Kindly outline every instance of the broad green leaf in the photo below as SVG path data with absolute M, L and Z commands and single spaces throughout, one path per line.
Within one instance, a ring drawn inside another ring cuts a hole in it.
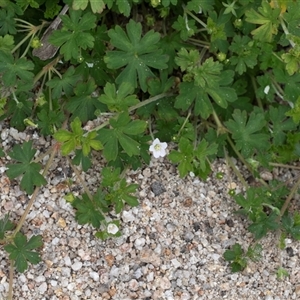
M 235 141 L 237 150 L 241 150 L 242 155 L 246 158 L 250 157 L 253 154 L 254 150 L 260 151 L 268 149 L 270 147 L 269 138 L 267 134 L 259 132 L 264 128 L 266 124 L 265 115 L 262 113 L 256 113 L 252 112 L 248 119 L 246 111 L 242 111 L 236 109 L 232 115 L 233 119 L 225 122 L 225 124 L 232 134 L 232 136 Z
M 39 263 L 41 259 L 38 253 L 30 250 L 41 247 L 43 244 L 41 236 L 32 236 L 27 243 L 27 237 L 18 232 L 14 239 L 14 243 L 5 245 L 4 248 L 9 254 L 10 259 L 15 261 L 14 265 L 19 273 L 23 273 L 28 267 L 28 261 L 33 264 Z
M 127 111 L 129 107 L 139 103 L 139 101 L 136 96 L 137 95 L 132 95 L 132 94 L 134 90 L 132 85 L 128 82 L 123 82 L 117 90 L 115 86 L 116 85 L 109 83 L 107 83 L 104 88 L 104 92 L 105 94 L 100 95 L 99 100 L 101 102 L 107 105 L 110 111 L 116 111 L 118 112 Z
M 232 246 L 231 250 L 226 250 L 223 256 L 226 261 L 231 261 L 236 259 L 242 256 L 244 252 L 240 244 L 237 243 Z
M 47 81 L 46 85 L 52 88 L 52 96 L 57 99 L 61 97 L 63 94 L 69 97 L 73 94 L 74 94 L 74 90 L 77 83 L 80 77 L 78 74 L 74 74 L 75 70 L 73 66 L 72 66 L 63 74 L 62 78 L 60 78 L 56 77 L 48 81 Z
M 117 135 L 118 140 L 121 146 L 124 150 L 129 156 L 135 155 L 139 155 L 140 151 L 140 144 L 131 138 L 124 134 L 119 134 L 121 135 Z
M 55 30 L 49 38 L 49 42 L 55 46 L 60 47 L 60 53 L 64 55 L 65 60 L 69 60 L 72 58 L 77 59 L 80 54 L 80 48 L 83 49 L 93 48 L 94 44 L 94 38 L 89 31 L 95 27 L 96 16 L 89 12 L 82 14 L 81 10 L 70 10 L 70 16 L 66 15 L 60 16 L 62 20 L 63 24 L 63 28 L 60 30 Z
M 191 19 L 192 18 L 188 19 L 187 15 L 184 16 L 186 17 L 178 16 L 177 20 L 173 23 L 172 28 L 180 32 L 180 36 L 183 41 L 187 41 L 188 39 L 189 38 L 193 36 L 197 30 L 197 28 L 195 25 L 195 20 Z
M 6 34 L 5 36 L 1 37 L 0 38 L 0 50 L 6 52 L 8 52 L 12 50 L 14 45 L 14 37 L 11 35 Z
M 194 155 L 193 146 L 191 141 L 184 137 L 181 137 L 179 141 L 178 148 L 179 146 L 179 151 L 172 150 L 168 156 L 168 157 L 172 162 L 177 163 L 179 162 L 178 168 L 180 176 L 181 177 L 185 176 L 189 173 L 187 172 L 194 171 L 192 161 L 193 163 Z
M 120 84 L 123 82 L 129 82 L 135 89 L 137 86 L 137 80 L 141 88 L 145 92 L 147 89 L 147 79 L 151 77 L 155 77 L 149 66 L 156 69 L 165 69 L 168 67 L 166 63 L 168 61 L 168 57 L 162 54 L 162 51 L 158 49 L 157 43 L 159 43 L 160 35 L 152 30 L 149 31 L 141 38 L 142 30 L 142 25 L 131 20 L 126 26 L 126 34 L 121 27 L 117 25 L 114 29 L 109 30 L 108 34 L 111 40 L 111 44 L 121 50 L 109 51 L 104 59 L 109 69 L 118 69 L 122 67 L 125 67 L 116 79 L 116 83 Z
M 275 230 L 279 228 L 279 225 L 277 220 L 278 216 L 275 212 L 272 212 L 269 216 L 265 215 L 263 217 L 263 215 L 255 222 L 251 224 L 248 228 L 249 231 L 254 234 L 255 239 L 259 239 L 266 235 L 269 230 Z
M 188 9 L 193 11 L 198 14 L 204 12 L 204 13 L 211 12 L 214 8 L 215 0 L 200 0 L 202 1 L 196 0 L 192 0 L 187 2 L 187 7 Z
M 34 74 L 29 70 L 33 70 L 34 66 L 32 62 L 31 61 L 27 61 L 24 57 L 14 60 L 13 56 L 10 53 L 0 50 L 0 73 L 2 73 L 2 78 L 4 85 L 8 87 L 16 85 L 18 80 L 21 80 L 21 82 L 26 84 L 31 83 L 33 83 L 33 78 Z
M 53 134 L 55 126 L 57 128 L 61 127 L 62 124 L 65 119 L 65 117 L 62 111 L 47 111 L 46 109 L 42 109 L 37 115 L 39 119 L 37 122 L 39 128 L 41 133 L 45 136 L 48 136 Z
M 105 219 L 102 213 L 97 206 L 93 200 L 89 198 L 86 194 L 83 194 L 81 199 L 77 197 L 75 199 L 71 204 L 76 210 L 76 212 L 75 217 L 79 224 L 91 224 L 94 228 L 99 228 L 101 224 L 101 221 L 105 220 Z
M 262 6 L 258 8 L 259 13 L 252 9 L 246 12 L 246 21 L 253 24 L 261 25 L 250 33 L 253 33 L 254 38 L 260 41 L 265 42 L 272 42 L 273 35 L 277 34 L 278 30 L 278 26 L 280 22 L 279 18 L 280 14 L 280 8 L 272 8 L 267 1 L 262 1 Z
M 39 172 L 41 168 L 41 165 L 37 163 L 31 162 L 34 157 L 36 150 L 31 148 L 33 143 L 31 142 L 24 142 L 23 146 L 19 145 L 15 145 L 12 150 L 9 154 L 11 158 L 18 162 L 15 164 L 7 164 L 8 169 L 6 172 L 9 178 L 12 179 L 17 177 L 22 176 L 20 187 L 24 190 L 29 194 L 32 194 L 34 187 L 43 185 L 47 183 L 45 179 Z
M 89 2 L 89 0 L 73 0 L 72 9 L 75 10 L 85 10 Z
M 0 11 L 0 35 L 3 36 L 7 34 L 15 35 L 17 31 L 16 28 L 16 24 L 14 12 L 9 10 L 8 12 L 7 10 L 2 8 Z
M 209 145 L 207 141 L 204 138 L 198 145 L 196 151 L 195 149 L 195 154 L 198 159 L 200 163 L 200 169 L 203 171 L 207 170 L 206 169 L 206 162 L 209 157 L 216 154 L 218 149 L 218 145 L 215 143 L 213 143 Z
M 270 120 L 272 123 L 272 129 L 273 145 L 276 146 L 282 145 L 285 141 L 287 132 L 291 132 L 292 130 L 296 129 L 296 125 L 291 118 L 286 118 L 286 114 L 289 109 L 289 108 L 284 106 L 280 106 L 277 108 L 271 106 L 269 109 L 269 116 Z

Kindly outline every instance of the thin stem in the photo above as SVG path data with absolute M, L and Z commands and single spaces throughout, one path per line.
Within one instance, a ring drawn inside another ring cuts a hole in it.
M 149 118 L 148 124 L 150 135 L 152 139 L 153 141 L 154 139 L 154 137 L 151 126 L 152 121 L 151 123 L 151 118 Z
M 205 28 L 208 26 L 201 20 L 192 13 L 187 9 L 184 7 L 184 11 L 194 19 Z
M 278 163 L 274 163 L 270 162 L 269 164 L 270 166 L 279 167 L 285 168 L 292 169 L 300 170 L 300 167 L 291 165 L 282 164 Z
M 128 109 L 128 112 L 131 112 L 139 108 L 166 97 L 170 97 L 174 94 L 172 93 L 163 93 L 156 96 L 150 98 L 137 104 L 133 106 Z M 97 131 L 105 127 L 109 124 L 109 121 L 107 121 L 96 127 L 89 131 Z M 88 131 L 87 133 L 84 135 L 87 135 Z
M 25 210 L 15 230 L 14 229 L 13 237 L 19 232 L 30 210 L 37 196 L 40 189 L 40 187 L 36 187 Z M 43 176 L 47 173 L 51 165 L 55 155 L 57 151 L 57 147 L 54 147 L 54 148 L 48 161 L 42 173 Z
M 241 174 L 232 161 L 231 158 L 230 158 L 225 150 L 224 148 L 224 150 L 226 161 L 226 162 L 232 169 L 235 174 L 239 179 L 245 188 L 248 188 L 249 187 L 243 176 Z
M 28 39 L 32 36 L 32 33 L 29 33 L 17 44 L 11 51 L 12 54 Z
M 9 273 L 9 287 L 8 296 L 8 300 L 13 300 L 13 287 L 14 271 L 14 261 L 12 260 L 10 260 Z
M 299 177 L 296 183 L 293 187 L 291 191 L 290 192 L 290 193 L 281 209 L 280 214 L 281 218 L 283 216 L 290 203 L 290 202 L 294 195 L 296 193 L 300 186 L 300 177 Z
M 256 95 L 257 87 L 256 81 L 254 77 L 254 76 L 251 76 L 251 80 L 254 90 L 254 91 Z M 263 106 L 260 98 L 256 96 L 257 103 L 260 108 L 263 109 Z
M 77 169 L 72 163 L 71 159 L 67 156 L 66 157 L 67 159 L 69 164 L 82 185 L 85 192 L 91 201 L 93 201 L 93 198 L 87 186 L 81 176 L 78 170 Z

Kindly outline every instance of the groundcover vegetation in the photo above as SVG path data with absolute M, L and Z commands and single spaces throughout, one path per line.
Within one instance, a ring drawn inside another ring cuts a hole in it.
M 97 229 L 96 237 L 102 239 L 121 235 L 122 225 L 118 219 L 112 220 L 106 216 L 112 210 L 119 214 L 125 205 L 136 206 L 139 202 L 135 195 L 138 185 L 126 183 L 125 170 L 138 168 L 150 162 L 150 155 L 165 156 L 167 143 L 173 145 L 167 159 L 178 166 L 179 175 L 183 177 L 192 172 L 204 181 L 211 172 L 211 163 L 217 158 L 225 158 L 230 172 L 238 177 L 245 188 L 245 193 L 236 194 L 234 190 L 228 190 L 240 208 L 237 213 L 248 216 L 249 231 L 253 234 L 254 242 L 247 250 L 237 244 L 223 252 L 225 257 L 234 272 L 244 269 L 248 259 L 257 260 L 260 256 L 261 246 L 257 241 L 271 231 L 278 230 L 280 234 L 279 246 L 284 248 L 284 239 L 288 236 L 300 240 L 300 214 L 289 209 L 290 203 L 300 184 L 300 179 L 296 179 L 292 188 L 287 188 L 287 183 L 260 178 L 260 169 L 271 170 L 275 167 L 295 169 L 300 155 L 299 132 L 300 108 L 300 1 L 284 0 L 193 0 L 189 1 L 173 0 L 15 0 L 0 0 L 0 76 L 1 84 L 0 119 L 20 131 L 33 129 L 43 136 L 57 140 L 52 148 L 38 156 L 33 141 L 16 144 L 9 153 L 0 148 L 0 155 L 11 159 L 5 174 L 11 179 L 18 178 L 21 189 L 31 198 L 21 220 L 11 220 L 9 212 L 0 220 L 0 239 L 11 263 L 10 271 L 24 272 L 30 263 L 40 263 L 38 248 L 42 246 L 41 236 L 26 237 L 20 230 L 41 187 L 46 184 L 47 173 L 56 154 L 60 153 L 78 176 L 92 167 L 94 154 L 103 156 L 107 164 L 103 168 L 97 192 L 92 194 L 81 179 L 84 193 L 77 197 L 69 193 L 66 198 L 76 210 L 76 219 L 79 224 L 89 224 Z M 232 163 L 232 156 L 237 158 L 259 183 L 251 187 Z M 101 124 L 94 128 L 85 125 L 97 117 Z M 42 164 L 42 158 L 49 154 L 47 165 Z M 12 282 L 8 297 L 12 299 Z M 223 174 L 219 173 L 218 178 L 222 181 Z M 281 268 L 279 275 L 286 274 Z

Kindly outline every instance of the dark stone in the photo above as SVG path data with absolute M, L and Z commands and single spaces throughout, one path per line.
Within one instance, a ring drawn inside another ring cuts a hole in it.
M 289 257 L 293 257 L 294 255 L 294 251 L 292 247 L 288 247 L 287 246 L 286 251 Z
M 194 221 L 193 226 L 194 231 L 198 232 L 196 231 L 200 230 L 201 226 L 200 222 L 195 222 Z
M 153 182 L 151 185 L 151 191 L 156 195 L 154 196 L 158 196 L 163 193 L 167 191 L 166 190 L 163 184 L 159 182 L 155 181 L 157 182 Z

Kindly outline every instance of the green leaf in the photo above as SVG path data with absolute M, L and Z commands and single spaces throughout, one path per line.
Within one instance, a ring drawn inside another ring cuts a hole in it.
M 46 109 L 42 109 L 37 115 L 39 119 L 37 122 L 38 126 L 41 130 L 40 131 L 44 136 L 48 136 L 53 134 L 55 126 L 57 128 L 61 127 L 62 124 L 65 119 L 65 117 L 62 111 L 47 111 Z
M 233 272 L 237 272 L 241 271 L 246 267 L 247 263 L 247 261 L 245 257 L 244 256 L 244 252 L 240 244 L 237 243 L 232 246 L 231 250 L 226 250 L 223 256 L 226 261 L 232 261 L 231 265 L 230 263 L 231 271 Z
M 187 18 L 187 15 L 184 16 L 186 17 L 178 16 L 177 20 L 173 23 L 172 28 L 180 32 L 180 36 L 183 41 L 189 40 L 188 39 L 188 38 L 194 35 L 197 30 L 197 28 L 195 25 L 195 20 Z
M 75 165 L 80 165 L 81 163 L 82 170 L 85 172 L 87 172 L 92 165 L 92 164 L 91 160 L 89 156 L 84 156 L 83 153 L 82 149 L 78 149 L 76 150 L 75 151 L 75 155 L 72 161 Z
M 215 0 L 200 0 L 202 1 L 196 0 L 192 0 L 187 3 L 187 7 L 188 9 L 193 11 L 198 14 L 199 13 L 203 12 L 206 13 L 211 11 L 215 9 L 214 8 Z
M 41 186 L 47 183 L 45 179 L 39 172 L 41 168 L 41 165 L 37 163 L 31 162 L 34 157 L 36 150 L 31 148 L 33 143 L 31 141 L 27 142 L 24 142 L 23 147 L 20 145 L 15 145 L 12 150 L 9 154 L 11 158 L 19 162 L 15 164 L 7 164 L 8 169 L 6 172 L 9 178 L 12 179 L 17 177 L 22 176 L 20 187 L 24 190 L 29 194 L 32 194 L 33 190 L 35 186 Z
M 200 169 L 204 172 L 206 169 L 207 165 L 206 164 L 207 159 L 208 161 L 209 156 L 215 155 L 216 154 L 218 149 L 218 145 L 215 143 L 213 143 L 209 145 L 207 141 L 204 138 L 198 145 L 196 151 L 195 149 L 195 154 L 198 159 L 200 163 Z
M 273 143 L 271 143 L 275 146 L 278 146 L 283 144 L 286 138 L 286 133 L 295 129 L 296 129 L 296 125 L 291 118 L 286 118 L 286 114 L 289 109 L 289 108 L 284 106 L 280 106 L 276 108 L 272 106 L 269 109 L 269 116 L 270 120 L 272 123 L 272 131 Z
M 89 133 L 85 138 L 84 133 L 82 128 L 82 124 L 79 118 L 77 116 L 71 123 L 72 132 L 67 130 L 63 129 L 58 130 L 54 135 L 54 137 L 57 141 L 62 143 L 61 149 L 62 155 L 67 155 L 78 148 L 86 147 L 83 151 L 84 156 L 87 156 L 92 147 L 92 145 L 95 146 L 96 150 L 101 148 L 101 143 L 94 139 L 98 133 Z
M 297 218 L 299 218 L 299 213 L 298 215 L 297 212 L 296 212 L 293 218 L 293 216 L 289 214 L 285 214 L 282 218 L 282 225 L 286 232 L 292 236 L 295 240 L 300 240 L 300 224 L 299 219 L 297 223 Z
M 235 260 L 240 257 L 244 254 L 244 252 L 240 244 L 237 243 L 232 246 L 231 250 L 226 250 L 223 256 L 226 261 L 230 261 Z
M 233 39 L 233 41 L 229 48 L 232 52 L 236 54 L 230 57 L 230 64 L 236 66 L 234 71 L 237 71 L 239 75 L 241 75 L 247 71 L 247 67 L 253 69 L 257 64 L 257 57 L 260 51 L 259 50 L 256 43 L 251 40 L 250 37 L 246 36 L 235 35 Z
M 93 131 L 94 132 L 89 132 L 85 137 L 84 135 L 81 139 L 81 142 L 83 154 L 84 156 L 88 156 L 91 151 L 91 149 L 98 151 L 103 149 L 103 146 L 100 141 L 96 139 L 97 135 L 97 132 Z
M 88 4 L 89 3 L 90 3 L 93 13 L 101 13 L 105 7 L 105 4 L 103 0 L 73 0 L 72 8 L 75 10 L 84 10 L 87 8 Z
M 241 111 L 236 108 L 232 116 L 234 120 L 230 120 L 224 123 L 232 134 L 232 136 L 236 143 L 237 150 L 241 150 L 242 155 L 246 158 L 250 157 L 253 154 L 254 150 L 265 150 L 270 147 L 269 142 L 269 136 L 264 133 L 257 133 L 264 128 L 266 124 L 265 115 L 262 113 L 258 113 L 252 112 L 247 121 L 247 115 L 246 111 Z
M 116 119 L 111 118 L 109 122 L 113 129 L 104 129 L 99 130 L 99 138 L 104 146 L 103 154 L 107 160 L 115 160 L 118 155 L 118 142 L 124 150 L 129 156 L 136 155 L 140 154 L 140 144 L 134 139 L 127 135 L 137 135 L 144 132 L 147 125 L 146 121 L 138 120 L 131 121 L 128 113 L 124 112 L 119 114 Z
M 56 77 L 48 81 L 47 81 L 46 85 L 52 88 L 52 97 L 56 99 L 59 99 L 62 95 L 66 95 L 68 97 L 74 94 L 74 90 L 77 82 L 79 80 L 80 76 L 77 74 L 74 75 L 75 71 L 74 67 L 72 65 L 63 75 L 61 78 Z
M 94 28 L 95 28 L 96 16 L 89 12 L 82 14 L 81 10 L 70 10 L 70 16 L 66 15 L 61 15 L 60 17 L 63 23 L 63 28 L 60 30 L 55 30 L 49 38 L 49 42 L 55 46 L 60 47 L 60 53 L 64 55 L 64 60 L 69 60 L 72 58 L 77 59 L 80 54 L 80 49 L 90 49 L 94 47 L 94 38 L 89 31 Z
M 276 212 L 273 211 L 269 216 L 265 215 L 266 214 L 261 214 L 260 218 L 258 218 L 256 222 L 252 223 L 248 228 L 249 231 L 254 234 L 255 239 L 259 239 L 266 235 L 269 230 L 275 230 L 279 228 L 279 225 L 277 220 L 278 216 Z
M 193 166 L 192 162 L 194 158 L 194 153 L 192 143 L 187 139 L 183 137 L 181 137 L 178 146 L 180 151 L 172 150 L 168 156 L 171 162 L 175 163 L 179 163 L 178 169 L 179 171 L 180 177 L 184 177 L 189 173 L 187 172 L 193 171 Z
M 117 90 L 115 86 L 116 85 L 109 83 L 107 83 L 104 88 L 104 93 L 106 94 L 102 94 L 99 98 L 99 101 L 107 105 L 110 111 L 116 111 L 118 112 L 127 111 L 129 107 L 139 103 L 139 101 L 136 96 L 137 95 L 130 95 L 132 94 L 134 90 L 132 85 L 128 82 L 123 82 Z
M 140 23 L 137 23 L 132 20 L 126 25 L 126 29 L 127 35 L 121 27 L 117 25 L 114 29 L 109 30 L 108 34 L 111 40 L 111 44 L 121 50 L 109 51 L 104 59 L 109 69 L 118 69 L 124 67 L 119 75 L 116 79 L 116 83 L 120 84 L 124 82 L 129 82 L 135 89 L 137 86 L 137 79 L 142 90 L 145 92 L 147 91 L 147 79 L 150 77 L 154 77 L 154 75 L 150 68 L 161 69 L 165 69 L 168 67 L 166 63 L 168 61 L 168 57 L 162 54 L 162 51 L 158 49 L 157 45 L 161 36 L 152 30 L 148 31 L 142 38 L 142 27 Z
M 14 12 L 10 10 L 8 11 L 5 9 L 1 9 L 0 12 L 0 35 L 3 36 L 7 34 L 8 33 L 12 35 L 16 34 L 16 24 Z
M 251 260 L 255 262 L 259 261 L 262 257 L 262 248 L 261 244 L 256 244 L 252 247 L 249 246 L 248 250 L 246 254 L 246 256 L 250 258 Z
M 87 82 L 83 82 L 78 84 L 75 89 L 75 96 L 72 97 L 66 105 L 67 110 L 72 113 L 72 119 L 77 117 L 83 122 L 90 120 L 95 119 L 96 115 L 95 114 L 96 109 L 101 109 L 101 103 L 99 103 L 98 99 L 91 94 L 96 90 L 96 86 L 94 80 L 91 79 Z
M 90 199 L 87 194 L 83 194 L 81 199 L 77 197 L 75 199 L 71 204 L 76 210 L 76 212 L 75 217 L 79 224 L 91 224 L 94 228 L 99 228 L 101 224 L 101 221 L 105 220 L 105 218 L 103 215 L 94 199 Z
M 271 42 L 273 37 L 273 35 L 277 34 L 278 30 L 278 26 L 280 22 L 279 18 L 281 9 L 279 8 L 271 8 L 270 4 L 266 1 L 262 1 L 262 6 L 258 8 L 258 13 L 253 8 L 245 13 L 247 22 L 260 25 L 260 26 L 251 32 L 253 34 L 254 38 L 260 41 Z
M 9 52 L 13 49 L 14 43 L 14 37 L 11 35 L 6 34 L 5 36 L 1 37 L 0 38 L 0 50 L 5 52 Z
M 12 86 L 16 85 L 18 80 L 21 80 L 21 82 L 26 84 L 34 82 L 33 81 L 34 74 L 28 70 L 33 70 L 34 66 L 32 62 L 27 60 L 23 57 L 16 60 L 15 61 L 11 53 L 0 51 L 0 73 L 2 73 L 2 79 L 5 86 Z
M 10 259 L 15 261 L 14 265 L 19 273 L 23 273 L 28 267 L 28 262 L 33 264 L 37 264 L 41 261 L 40 257 L 38 253 L 30 250 L 41 247 L 43 244 L 41 236 L 32 236 L 28 242 L 26 236 L 18 232 L 14 239 L 14 244 L 8 244 L 3 247 L 9 254 Z
M 3 240 L 5 235 L 6 230 L 7 231 L 11 231 L 15 226 L 9 219 L 9 214 L 7 214 L 2 218 L 0 220 L 0 240 Z

